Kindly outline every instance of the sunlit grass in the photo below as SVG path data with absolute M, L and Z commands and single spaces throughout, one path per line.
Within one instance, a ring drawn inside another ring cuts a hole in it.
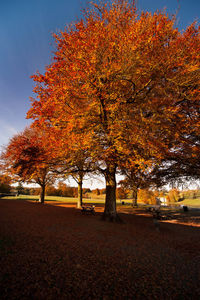
M 45 196 L 45 201 L 54 201 L 68 203 L 77 203 L 77 198 L 70 197 L 52 196 Z M 20 200 L 36 201 L 39 199 L 39 195 L 21 195 L 17 196 L 8 196 L 3 199 Z M 105 201 L 104 197 L 100 197 L 96 198 L 97 197 L 93 197 L 89 198 L 83 198 L 83 202 L 86 203 L 105 203 Z
M 200 207 L 200 198 L 193 199 L 187 198 L 189 199 L 186 199 L 180 202 L 177 203 L 180 205 L 185 205 L 197 207 Z
M 77 203 L 77 198 L 70 197 L 52 196 L 45 196 L 45 201 L 54 201 L 66 203 Z M 89 198 L 84 198 L 83 196 L 83 203 L 86 203 L 91 204 L 89 203 L 104 204 L 105 202 L 105 195 L 99 195 L 91 194 L 91 197 Z M 36 201 L 39 199 L 39 195 L 21 195 L 17 196 L 7 196 L 6 199 L 17 200 L 21 200 Z M 124 199 L 120 200 L 116 200 L 118 205 L 122 204 L 123 201 L 125 205 L 129 205 L 129 207 L 132 203 L 132 199 Z
M 45 196 L 45 201 L 51 201 L 67 203 L 72 203 L 76 204 L 77 202 L 77 198 L 70 197 L 52 196 Z M 99 195 L 91 194 L 91 198 L 84 198 L 83 196 L 83 203 L 104 204 L 105 202 L 105 195 Z M 20 195 L 18 196 L 9 196 L 5 198 L 7 199 L 18 200 L 22 200 L 35 201 L 39 199 L 39 195 Z M 200 207 L 200 198 L 194 199 L 188 198 L 183 201 L 177 202 L 174 204 L 191 206 L 197 207 Z M 132 199 L 124 199 L 120 200 L 117 200 L 117 205 L 122 205 L 123 202 L 125 206 L 130 207 L 132 204 Z M 139 203 L 140 206 L 143 203 Z M 4 198 L 3 198 L 1 199 L 6 199 Z

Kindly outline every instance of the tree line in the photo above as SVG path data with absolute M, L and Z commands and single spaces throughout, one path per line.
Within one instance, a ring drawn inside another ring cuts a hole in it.
M 165 198 L 166 204 L 173 204 L 177 202 L 182 201 L 186 199 L 200 199 L 200 189 L 193 190 L 189 190 L 181 191 L 175 188 L 171 189 L 168 191 L 163 189 L 162 191 L 156 190 L 152 191 L 147 188 L 145 189 L 138 189 L 138 201 L 141 203 L 155 205 L 157 204 L 157 199 L 161 198 Z M 3 195 L 11 193 L 19 196 L 22 195 L 40 195 L 40 188 L 34 187 L 24 187 L 20 181 L 16 187 L 12 186 L 12 181 L 11 177 L 0 175 L 0 195 Z M 45 191 L 45 196 L 50 196 L 67 197 L 78 198 L 78 188 L 69 186 L 62 182 L 60 182 L 56 185 L 47 185 Z M 123 200 L 127 200 L 132 199 L 132 191 L 127 187 L 122 185 L 116 188 L 116 199 Z M 96 196 L 103 196 L 102 200 L 106 194 L 106 189 L 99 189 L 97 188 L 92 190 L 88 188 L 83 188 L 83 197 L 90 199 Z
M 188 178 L 199 178 L 200 128 L 199 124 L 200 38 L 200 29 L 195 22 L 181 32 L 175 27 L 175 16 L 170 17 L 165 11 L 158 11 L 153 14 L 149 12 L 138 12 L 133 1 L 114 0 L 108 3 L 92 4 L 83 14 L 82 19 L 68 26 L 58 34 L 54 34 L 56 49 L 51 63 L 43 74 L 38 73 L 32 76 L 35 83 L 35 98 L 31 98 L 31 107 L 26 116 L 34 121 L 31 126 L 12 138 L 2 155 L 3 167 L 15 177 L 27 182 L 37 182 L 41 187 L 41 202 L 44 202 L 45 187 L 59 177 L 72 176 L 77 181 L 79 198 L 78 207 L 82 205 L 82 184 L 85 175 L 100 174 L 104 176 L 106 193 L 104 218 L 115 221 L 119 220 L 116 209 L 116 174 L 119 173 L 125 176 L 124 184 L 131 189 L 136 203 L 139 189 L 154 186 L 161 186 L 172 180 L 183 181 Z

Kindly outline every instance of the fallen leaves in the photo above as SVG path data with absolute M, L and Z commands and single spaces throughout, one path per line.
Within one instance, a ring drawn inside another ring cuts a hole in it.
M 101 222 L 99 212 L 94 216 L 82 216 L 79 210 L 72 208 L 57 207 L 49 205 L 39 206 L 34 203 L 22 201 L 0 200 L 1 211 L 0 222 L 0 237 L 4 244 L 0 249 L 0 284 L 1 299 L 20 299 L 24 298 L 45 299 L 169 299 L 185 299 L 198 298 L 200 294 L 199 277 L 200 264 L 199 255 L 200 246 L 199 239 L 199 228 L 167 223 L 162 223 L 160 233 L 156 232 L 151 218 L 134 215 L 122 215 L 127 224 L 117 224 Z

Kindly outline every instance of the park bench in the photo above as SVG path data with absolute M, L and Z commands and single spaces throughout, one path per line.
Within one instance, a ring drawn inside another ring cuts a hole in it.
M 82 212 L 84 214 L 88 213 L 95 214 L 95 205 L 82 205 L 81 213 Z
M 162 211 L 157 207 L 148 207 L 147 210 L 149 212 L 152 214 L 154 220 L 170 220 L 174 217 L 169 213 L 165 213 L 167 212 Z

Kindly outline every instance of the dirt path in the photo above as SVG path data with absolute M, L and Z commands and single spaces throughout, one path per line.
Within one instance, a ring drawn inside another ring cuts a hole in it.
M 187 226 L 170 223 L 161 223 L 160 232 L 156 231 L 152 219 L 142 215 L 120 214 L 126 224 L 115 224 L 101 221 L 99 211 L 95 216 L 89 215 L 81 215 L 81 212 L 73 207 L 65 207 L 34 203 L 22 201 L 0 200 L 0 291 L 1 299 L 105 299 L 200 299 L 200 288 L 199 284 L 200 276 L 200 227 Z

